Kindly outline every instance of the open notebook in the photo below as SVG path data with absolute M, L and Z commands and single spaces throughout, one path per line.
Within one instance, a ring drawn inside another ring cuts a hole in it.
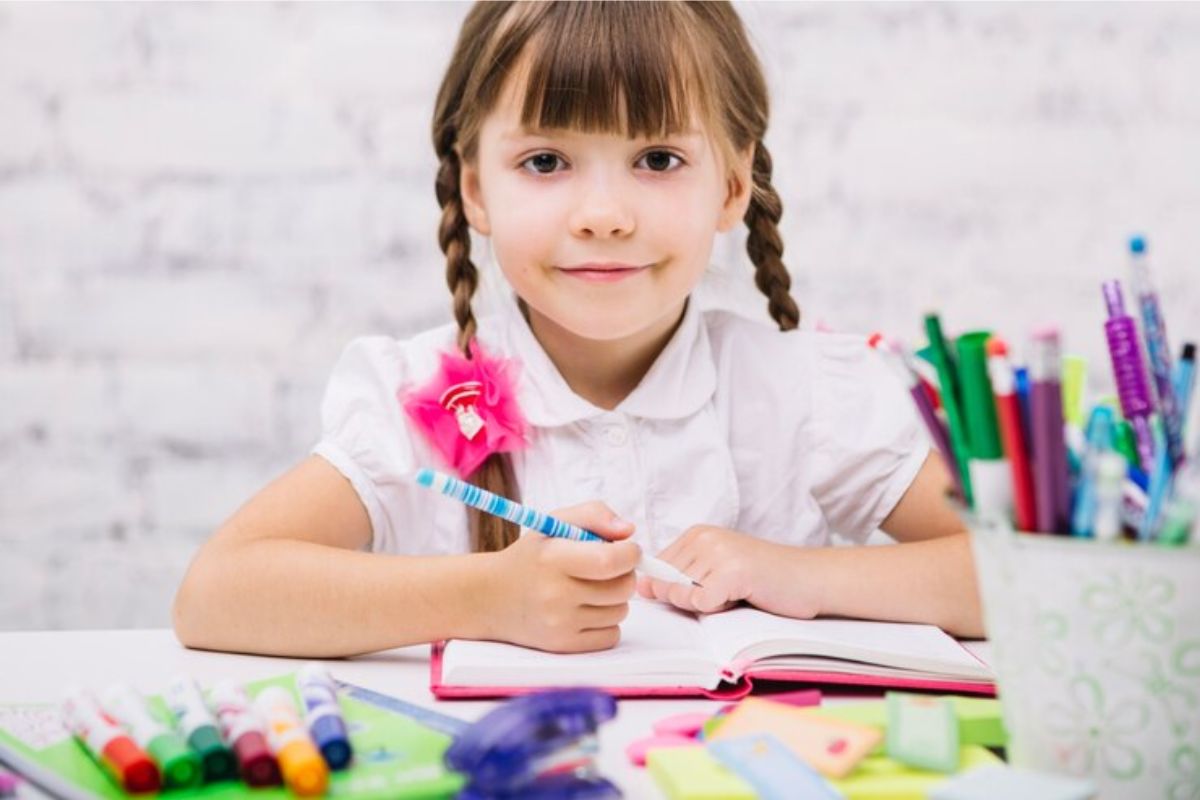
M 826 684 L 846 684 L 989 694 L 995 694 L 991 669 L 936 626 L 834 619 L 794 620 L 744 606 L 714 615 L 697 616 L 661 603 L 634 598 L 618 645 L 611 650 L 582 654 L 555 654 L 502 643 L 458 640 L 435 645 L 431 669 L 431 689 L 439 698 L 496 697 L 553 686 L 600 685 L 622 696 L 697 695 L 735 699 L 748 693 L 753 679 Z

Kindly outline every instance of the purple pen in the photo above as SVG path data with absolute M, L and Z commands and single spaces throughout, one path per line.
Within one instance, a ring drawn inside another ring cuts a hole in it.
M 1135 322 L 1125 311 L 1124 301 L 1119 280 L 1104 282 L 1102 288 L 1109 317 L 1104 326 L 1122 413 L 1133 427 L 1142 471 L 1150 471 L 1154 463 L 1154 443 L 1150 420 L 1154 410 Z
M 1039 531 L 1045 533 L 1069 533 L 1071 492 L 1065 440 L 1061 385 L 1061 352 L 1058 329 L 1046 328 L 1033 332 L 1029 363 L 1031 419 L 1030 423 L 1033 457 L 1036 517 Z

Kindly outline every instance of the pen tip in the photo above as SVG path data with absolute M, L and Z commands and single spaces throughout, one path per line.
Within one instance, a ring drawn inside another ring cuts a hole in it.
M 423 468 L 418 470 L 415 476 L 416 483 L 426 487 L 432 487 L 434 479 L 434 475 L 433 471 L 427 468 Z

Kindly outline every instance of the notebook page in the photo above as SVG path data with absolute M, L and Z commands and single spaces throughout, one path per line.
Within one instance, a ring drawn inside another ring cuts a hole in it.
M 834 619 L 797 620 L 770 614 L 748 607 L 742 607 L 706 616 L 699 622 L 714 652 L 721 654 L 727 664 L 790 655 L 836 658 L 941 675 L 988 679 L 992 677 L 990 671 L 952 638 L 935 626 L 903 623 Z
M 635 597 L 631 600 L 629 617 L 621 624 L 622 638 L 616 647 L 605 651 L 577 654 L 555 654 L 504 643 L 456 640 L 447 643 L 443 654 L 442 679 L 444 684 L 458 686 L 541 686 L 590 685 L 613 686 L 687 686 L 715 689 L 721 678 L 716 658 L 708 651 L 696 617 L 666 604 Z

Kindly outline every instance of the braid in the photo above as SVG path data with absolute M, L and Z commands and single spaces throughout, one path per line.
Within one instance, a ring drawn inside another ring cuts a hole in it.
M 755 145 L 752 170 L 753 182 L 751 201 L 744 218 L 749 230 L 747 252 L 755 268 L 755 284 L 767 296 L 769 313 L 782 331 L 794 329 L 799 325 L 800 312 L 789 292 L 791 281 L 790 276 L 782 260 L 783 244 L 777 226 L 782 214 L 782 205 L 778 194 L 771 183 L 772 159 L 761 139 Z
M 435 188 L 442 215 L 438 231 L 439 244 L 446 257 L 446 280 L 453 297 L 453 312 L 459 329 L 457 345 L 467 358 L 471 357 L 469 346 L 476 333 L 477 326 L 471 303 L 478 284 L 478 269 L 470 258 L 470 230 L 463 208 L 460 187 L 460 161 L 452 145 L 452 134 L 436 137 L 440 159 Z M 486 552 L 504 549 L 519 536 L 518 526 L 504 519 L 471 508 L 467 512 L 473 550 Z M 516 482 L 509 455 L 493 452 L 469 478 L 475 484 L 491 492 L 516 499 Z

